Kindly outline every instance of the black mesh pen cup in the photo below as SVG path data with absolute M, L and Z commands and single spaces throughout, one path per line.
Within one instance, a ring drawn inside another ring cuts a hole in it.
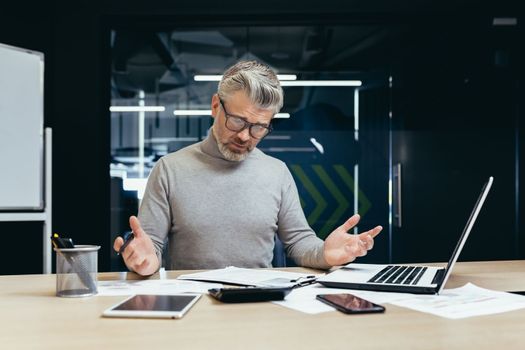
M 62 297 L 84 297 L 97 294 L 98 251 L 101 246 L 87 245 L 75 245 L 75 248 L 54 248 L 56 255 L 56 295 Z

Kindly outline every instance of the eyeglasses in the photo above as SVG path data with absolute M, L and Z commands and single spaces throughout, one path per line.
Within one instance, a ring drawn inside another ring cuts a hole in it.
M 251 123 L 240 117 L 229 114 L 225 109 L 223 101 L 219 99 L 222 108 L 225 114 L 226 120 L 225 124 L 226 128 L 232 131 L 236 132 L 240 132 L 248 128 L 251 136 L 256 139 L 262 139 L 272 131 L 271 125 L 266 126 L 262 124 L 256 123 Z

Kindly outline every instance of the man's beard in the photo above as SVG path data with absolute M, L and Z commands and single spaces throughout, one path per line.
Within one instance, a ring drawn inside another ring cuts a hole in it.
M 231 161 L 239 162 L 244 160 L 248 157 L 249 153 L 253 150 L 247 149 L 247 151 L 243 153 L 237 153 L 230 150 L 227 146 L 227 145 L 221 142 L 215 130 L 216 129 L 212 127 L 212 131 L 215 138 L 217 142 L 218 148 L 223 157 L 228 160 Z

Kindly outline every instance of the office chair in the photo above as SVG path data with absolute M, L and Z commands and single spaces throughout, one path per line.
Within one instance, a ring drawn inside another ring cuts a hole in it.
M 275 243 L 273 251 L 274 256 L 273 254 L 272 266 L 275 267 L 285 267 L 287 266 L 286 255 L 283 243 L 282 243 L 277 235 L 275 235 L 274 238 Z

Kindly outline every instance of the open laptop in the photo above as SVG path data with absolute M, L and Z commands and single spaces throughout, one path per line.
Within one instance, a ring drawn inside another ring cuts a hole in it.
M 442 290 L 447 281 L 469 235 L 493 183 L 493 177 L 490 177 L 484 186 L 451 257 L 447 266 L 443 268 L 426 266 L 402 265 L 387 265 L 351 263 L 318 279 L 316 281 L 327 287 L 381 291 L 414 293 L 419 294 L 439 294 Z

